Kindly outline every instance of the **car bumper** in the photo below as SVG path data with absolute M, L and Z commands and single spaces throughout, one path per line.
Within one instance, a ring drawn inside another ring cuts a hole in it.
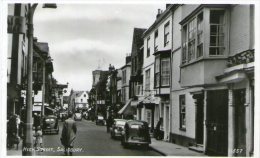
M 127 142 L 129 144 L 143 144 L 141 145 L 147 144 L 151 144 L 151 141 L 135 140 L 136 139 L 128 139 Z
M 47 128 L 42 130 L 44 131 L 42 132 L 51 132 L 49 133 L 53 132 L 56 132 L 60 129 Z
M 120 133 L 116 132 L 114 132 L 114 133 L 114 137 L 121 137 L 122 135 L 121 131 Z

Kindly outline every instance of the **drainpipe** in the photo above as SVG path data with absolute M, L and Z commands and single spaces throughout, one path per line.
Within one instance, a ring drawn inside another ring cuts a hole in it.
M 171 9 L 172 21 L 171 27 L 172 29 L 172 34 L 171 43 L 171 47 L 170 62 L 170 92 L 169 96 L 170 102 L 170 109 L 169 107 L 170 111 L 170 119 L 169 124 L 170 122 L 169 129 L 169 142 L 171 142 L 172 125 L 172 110 L 173 102 L 171 98 L 172 98 L 171 92 L 172 90 L 172 62 L 173 54 L 172 56 L 173 46 L 173 29 L 174 31 L 173 26 L 174 14 L 172 10 Z
M 42 83 L 43 81 L 42 86 L 42 99 L 41 114 L 41 125 L 42 123 L 43 117 L 45 113 L 44 109 L 45 111 L 44 107 L 45 99 L 45 74 L 46 76 L 45 69 L 46 68 L 45 65 L 46 67 L 44 59 L 42 59 L 43 63 L 42 62 L 43 66 L 43 77 L 42 81 L 43 79 Z

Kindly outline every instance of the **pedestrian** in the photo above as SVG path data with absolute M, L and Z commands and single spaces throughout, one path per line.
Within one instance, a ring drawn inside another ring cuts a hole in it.
M 41 152 L 43 151 L 42 148 L 42 138 L 43 134 L 42 133 L 41 126 L 38 126 L 36 130 L 36 133 L 34 134 L 35 138 L 35 144 L 34 145 L 37 150 L 38 150 L 39 147 Z
M 18 144 L 19 144 L 20 140 L 20 139 L 18 135 L 18 130 L 17 119 L 17 115 L 13 114 L 12 113 L 7 123 L 7 146 L 10 150 L 11 147 L 12 149 L 15 143 L 17 146 L 16 146 L 18 150 Z
M 76 123 L 73 118 L 73 114 L 74 113 L 70 112 L 68 114 L 68 119 L 66 119 L 63 125 L 62 133 L 61 135 L 61 139 L 60 137 L 61 142 L 65 149 L 65 155 L 68 155 L 68 152 L 71 157 L 72 155 L 72 150 L 76 136 L 77 130 Z
M 114 117 L 113 118 L 113 114 L 110 114 L 108 118 L 106 123 L 107 129 L 107 133 L 111 132 L 110 131 L 110 127 L 112 126 Z
M 41 119 L 40 114 L 34 113 L 34 122 L 35 134 L 37 130 L 38 125 L 39 126 L 41 126 Z
M 160 129 L 162 122 L 163 124 L 163 119 L 164 118 L 160 117 L 155 129 L 154 134 L 154 136 L 156 140 L 160 140 L 163 139 L 163 133 Z

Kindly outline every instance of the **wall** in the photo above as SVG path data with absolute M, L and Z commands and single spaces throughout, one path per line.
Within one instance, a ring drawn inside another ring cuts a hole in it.
M 215 77 L 216 76 L 222 74 L 223 74 L 224 70 L 226 67 L 226 60 L 224 59 L 220 60 L 205 60 L 197 62 L 187 66 L 181 68 L 181 86 L 192 86 L 206 84 L 215 84 L 217 83 Z
M 232 56 L 243 51 L 250 49 L 250 6 L 248 5 L 233 5 L 235 6 L 231 7 L 230 15 L 231 19 L 230 28 L 230 56 Z
M 185 89 L 187 90 L 183 90 L 172 92 L 171 97 L 174 102 L 172 102 L 172 132 L 176 134 L 192 138 L 195 138 L 195 104 L 191 94 L 189 93 L 196 89 Z M 182 131 L 179 129 L 180 125 L 179 104 L 179 95 L 182 95 L 185 94 L 186 104 L 186 131 Z

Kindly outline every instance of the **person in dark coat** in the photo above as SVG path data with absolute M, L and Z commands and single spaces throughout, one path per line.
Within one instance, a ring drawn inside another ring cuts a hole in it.
M 160 117 L 155 129 L 154 134 L 155 139 L 159 140 L 163 139 L 163 133 L 160 129 L 161 125 L 163 121 L 163 119 L 164 118 Z
M 110 132 L 110 127 L 112 126 L 114 118 L 112 114 L 110 114 L 106 122 L 107 129 L 107 133 Z
M 64 121 L 62 132 L 61 139 L 60 139 L 63 146 L 64 146 L 65 150 L 65 155 L 68 155 L 68 152 L 71 157 L 72 153 L 72 150 L 76 136 L 77 130 L 76 123 L 73 118 L 73 113 L 69 112 L 68 117 L 68 119 Z
M 40 114 L 35 113 L 34 118 L 34 122 L 35 134 L 37 131 L 37 127 L 40 126 L 41 126 L 41 119 Z
M 11 114 L 11 115 L 7 123 L 7 146 L 8 148 L 12 148 L 14 144 L 17 144 L 17 148 L 18 148 L 19 140 L 17 136 L 18 127 L 17 126 L 17 120 L 16 122 L 17 115 Z

